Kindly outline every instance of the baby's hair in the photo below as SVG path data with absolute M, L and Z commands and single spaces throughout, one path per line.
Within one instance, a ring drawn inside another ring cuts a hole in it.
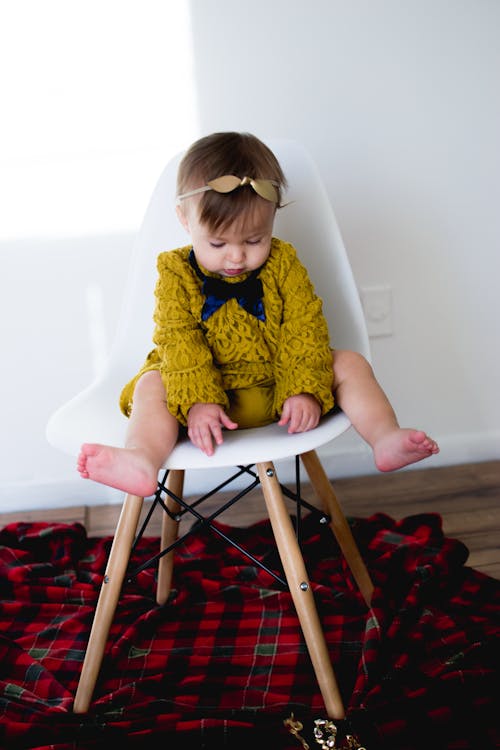
M 232 175 L 243 178 L 272 180 L 275 185 L 278 197 L 277 207 L 282 206 L 282 195 L 286 187 L 286 179 L 277 158 L 265 144 L 252 134 L 233 132 L 219 132 L 202 138 L 192 144 L 181 160 L 177 176 L 177 194 L 180 195 L 203 186 L 209 181 L 225 175 Z M 221 194 L 213 190 L 202 193 L 199 199 L 199 221 L 213 231 L 226 228 L 245 212 L 252 209 L 258 201 L 263 201 L 248 184 L 229 193 Z

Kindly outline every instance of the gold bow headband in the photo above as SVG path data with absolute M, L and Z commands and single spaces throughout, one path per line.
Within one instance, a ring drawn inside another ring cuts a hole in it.
M 177 196 L 177 204 L 189 197 L 212 190 L 216 192 L 224 194 L 229 193 L 241 186 L 250 185 L 257 194 L 264 199 L 274 203 L 278 203 L 278 192 L 276 188 L 280 184 L 272 180 L 266 179 L 254 179 L 247 177 L 240 178 L 233 175 L 225 175 L 209 181 L 202 187 L 184 193 Z

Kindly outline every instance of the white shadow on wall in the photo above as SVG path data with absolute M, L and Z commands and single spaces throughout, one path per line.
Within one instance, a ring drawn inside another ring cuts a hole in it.
M 0 204 L 2 208 L 0 238 L 69 237 L 136 230 L 162 166 L 172 154 L 188 145 L 197 133 L 189 5 L 187 1 L 165 2 L 161 0 L 87 0 L 84 4 L 62 0 L 23 0 L 2 4 L 0 15 L 0 98 L 2 106 L 0 149 Z
M 3 368 L 0 383 L 8 403 L 0 423 L 0 505 L 1 509 L 67 504 L 103 489 L 75 479 L 74 462 L 48 445 L 44 431 L 50 413 L 84 387 L 102 370 L 114 333 L 133 243 L 157 180 L 166 162 L 198 136 L 189 6 L 188 0 L 87 0 L 84 4 L 71 0 L 22 0 L 0 3 L 0 241 L 0 313 L 3 362 L 12 364 Z

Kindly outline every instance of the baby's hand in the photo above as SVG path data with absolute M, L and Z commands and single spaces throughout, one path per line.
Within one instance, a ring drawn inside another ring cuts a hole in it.
M 222 428 L 232 429 L 237 429 L 238 424 L 232 421 L 225 412 L 220 405 L 211 403 L 196 403 L 189 409 L 187 421 L 188 436 L 192 443 L 208 455 L 213 455 L 214 451 L 214 442 L 218 445 L 223 444 Z
M 288 424 L 288 433 L 298 433 L 307 431 L 313 429 L 318 425 L 321 414 L 321 407 L 315 397 L 310 394 L 304 393 L 298 395 L 292 396 L 286 399 L 283 405 L 281 417 L 278 424 L 283 426 Z

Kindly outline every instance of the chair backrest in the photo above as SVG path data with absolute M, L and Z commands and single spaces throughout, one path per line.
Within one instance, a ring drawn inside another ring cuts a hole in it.
M 309 272 L 317 292 L 323 300 L 324 311 L 329 324 L 332 346 L 357 350 L 370 359 L 369 344 L 363 312 L 351 269 L 335 217 L 318 169 L 306 151 L 295 142 L 286 140 L 269 141 L 269 145 L 281 163 L 289 185 L 285 200 L 290 204 L 277 212 L 274 235 L 293 243 Z M 124 303 L 112 351 L 107 365 L 105 377 L 117 377 L 117 389 L 121 387 L 137 370 L 152 345 L 154 290 L 157 276 L 156 259 L 159 252 L 188 244 L 189 238 L 178 220 L 175 210 L 175 188 L 177 168 L 181 155 L 177 155 L 167 164 L 156 185 L 134 247 L 128 281 L 124 296 Z

